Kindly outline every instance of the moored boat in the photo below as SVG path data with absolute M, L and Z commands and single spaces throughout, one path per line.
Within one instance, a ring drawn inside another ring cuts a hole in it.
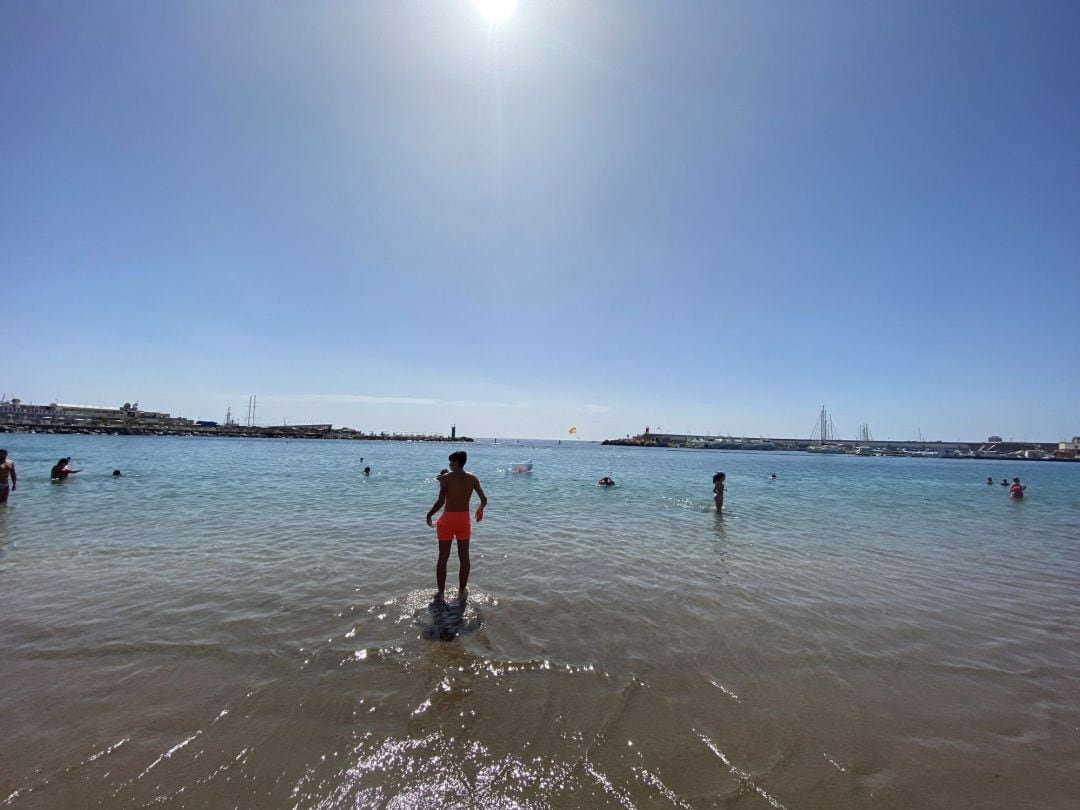
M 844 454 L 847 452 L 846 448 L 840 445 L 813 445 L 806 448 L 806 452 L 824 454 Z

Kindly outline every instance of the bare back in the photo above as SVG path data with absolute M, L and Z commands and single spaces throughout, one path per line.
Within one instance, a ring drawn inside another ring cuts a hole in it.
M 470 510 L 470 501 L 473 492 L 479 489 L 479 482 L 476 476 L 463 470 L 449 473 L 441 477 L 440 483 L 445 499 L 445 511 L 452 512 L 466 512 Z

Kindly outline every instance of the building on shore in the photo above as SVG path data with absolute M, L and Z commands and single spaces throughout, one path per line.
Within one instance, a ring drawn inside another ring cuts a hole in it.
M 441 434 L 387 433 L 366 432 L 348 427 L 334 429 L 332 424 L 239 425 L 231 416 L 231 408 L 227 413 L 224 424 L 208 420 L 195 420 L 172 416 L 168 413 L 141 410 L 136 403 L 126 403 L 116 408 L 54 403 L 43 405 L 24 403 L 18 398 L 0 399 L 0 433 L 45 433 L 254 438 L 385 440 L 439 442 L 448 440 Z M 456 427 L 452 430 L 458 442 L 473 442 L 471 437 L 456 435 Z
M 194 424 L 193 420 L 170 416 L 170 413 L 140 410 L 137 403 L 126 403 L 116 408 L 72 404 L 56 403 L 41 405 L 26 403 L 17 398 L 0 401 L 0 424 L 25 426 L 81 428 L 152 427 L 188 427 Z
M 1060 442 L 1057 449 L 1054 453 L 1055 458 L 1072 459 L 1080 458 L 1080 436 L 1074 436 L 1070 442 Z

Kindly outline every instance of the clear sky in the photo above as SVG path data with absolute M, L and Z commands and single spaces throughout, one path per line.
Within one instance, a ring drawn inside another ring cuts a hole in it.
M 145 408 L 219 420 L 258 393 L 260 422 L 324 421 L 369 430 L 458 431 L 477 436 L 563 436 L 572 424 L 589 440 L 654 430 L 807 436 L 823 403 L 846 438 L 867 421 L 875 437 L 1056 439 L 1080 433 L 1080 9 L 1076 2 L 636 2 L 632 0 L 520 0 L 507 20 L 493 25 L 470 0 L 296 1 L 0 0 L 0 299 L 4 328 L 0 392 L 30 400 L 114 405 L 137 398 Z

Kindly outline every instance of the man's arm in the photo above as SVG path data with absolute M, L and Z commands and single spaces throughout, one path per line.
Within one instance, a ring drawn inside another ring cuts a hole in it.
M 435 513 L 439 511 L 444 506 L 446 499 L 446 482 L 442 478 L 440 481 L 440 490 L 439 495 L 435 503 L 427 514 L 426 521 L 428 526 L 432 526 L 432 519 Z
M 10 471 L 11 490 L 14 491 L 16 488 L 17 478 L 16 473 L 15 466 L 14 462 L 11 462 Z
M 480 484 L 479 479 L 474 477 L 474 488 L 480 500 L 480 504 L 477 508 L 475 518 L 477 522 L 482 521 L 484 509 L 488 501 L 488 500 Z

